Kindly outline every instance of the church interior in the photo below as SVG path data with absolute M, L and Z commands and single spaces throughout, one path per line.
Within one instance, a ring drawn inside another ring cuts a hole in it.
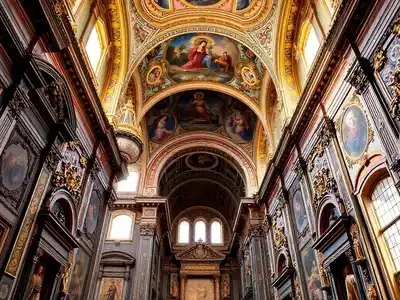
M 0 9 L 0 300 L 400 300 L 400 0 L 1 0 Z

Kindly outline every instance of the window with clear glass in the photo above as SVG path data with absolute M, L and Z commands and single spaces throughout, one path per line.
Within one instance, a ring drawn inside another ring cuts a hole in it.
M 102 48 L 99 34 L 97 29 L 95 25 L 91 32 L 85 47 L 87 55 L 89 59 L 92 68 L 95 73 L 99 64 L 102 52 Z
M 206 241 L 206 225 L 204 221 L 203 221 L 200 220 L 195 223 L 195 242 L 201 241 L 204 242 Z
M 109 239 L 118 240 L 129 240 L 131 239 L 132 217 L 128 215 L 118 215 L 113 218 L 111 224 L 111 228 L 109 236 Z
M 189 243 L 189 222 L 187 221 L 181 221 L 179 225 L 178 239 L 178 243 Z
M 222 226 L 220 222 L 218 221 L 213 221 L 211 224 L 211 243 L 214 244 L 221 244 L 222 242 Z
M 373 190 L 371 197 L 374 210 L 380 226 L 380 232 L 384 237 L 394 262 L 397 271 L 400 271 L 400 196 L 391 177 L 388 177 L 378 182 L 378 183 Z
M 131 172 L 129 172 L 129 174 L 126 180 L 121 180 L 123 181 L 118 182 L 117 187 L 117 191 L 122 192 L 137 192 L 138 185 L 139 179 L 139 173 L 135 171 Z
M 314 60 L 319 48 L 320 44 L 319 40 L 314 28 L 311 26 L 310 30 L 306 39 L 306 41 L 304 47 L 304 51 L 303 55 L 308 69 L 310 68 Z

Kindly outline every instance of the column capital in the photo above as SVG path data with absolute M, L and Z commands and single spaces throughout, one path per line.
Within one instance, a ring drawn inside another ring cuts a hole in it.
M 140 235 L 145 236 L 154 236 L 155 232 L 156 234 L 156 230 L 157 224 L 155 223 L 141 223 L 140 226 Z

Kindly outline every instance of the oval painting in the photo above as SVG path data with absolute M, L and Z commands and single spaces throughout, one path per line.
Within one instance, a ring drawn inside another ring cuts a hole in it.
M 341 136 L 345 153 L 352 158 L 357 158 L 361 156 L 365 151 L 367 147 L 368 143 L 368 126 L 366 117 L 364 113 L 361 108 L 357 105 L 350 105 L 346 110 L 343 116 L 341 124 Z
M 92 194 L 91 198 L 87 211 L 85 223 L 87 232 L 92 235 L 96 229 L 99 215 L 100 205 L 100 200 L 98 195 L 97 192 L 93 191 Z
M 189 168 L 196 170 L 207 169 L 211 169 L 215 167 L 218 163 L 218 159 L 213 155 L 206 153 L 193 153 L 195 154 L 188 155 L 186 158 L 186 163 Z
M 235 66 L 239 59 L 240 55 L 237 43 L 226 37 L 218 35 L 205 33 L 189 33 L 174 38 L 169 44 L 166 50 L 165 57 L 169 64 L 168 76 L 176 82 L 197 81 L 210 81 L 224 83 L 231 81 L 234 77 Z
M 4 151 L 3 156 L 1 169 L 2 177 L 2 183 L 7 189 L 11 191 L 17 189 L 22 185 L 24 180 L 25 180 L 28 168 L 28 152 L 19 144 L 12 144 Z

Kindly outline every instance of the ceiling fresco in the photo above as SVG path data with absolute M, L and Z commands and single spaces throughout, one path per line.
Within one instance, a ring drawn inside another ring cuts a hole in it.
M 180 83 L 191 82 L 203 82 L 213 84 L 222 84 L 246 94 L 255 104 L 260 104 L 261 82 L 263 77 L 266 72 L 262 63 L 251 50 L 241 44 L 226 37 L 218 35 L 206 33 L 188 33 L 171 39 L 155 47 L 145 58 L 142 62 L 139 68 L 143 88 L 142 90 L 144 103 L 154 96 L 155 94 Z
M 257 118 L 253 111 L 240 101 L 228 95 L 207 90 L 196 90 L 176 94 L 168 97 L 155 104 L 146 114 L 149 138 L 153 143 L 164 143 L 175 135 L 184 132 L 200 131 L 217 132 L 228 136 L 237 143 L 242 144 L 252 142 L 256 126 Z
M 228 11 L 238 10 L 237 11 L 248 9 L 253 3 L 258 4 L 255 2 L 262 2 L 255 0 L 236 0 L 238 1 L 230 0 L 155 0 L 155 2 L 160 8 L 167 9 L 172 9 L 179 10 L 187 8 L 199 8 L 210 7 Z
M 154 22 L 165 20 L 165 17 L 173 17 L 187 15 L 189 10 L 192 14 L 208 12 L 212 14 L 223 13 L 229 15 L 238 17 L 241 16 L 242 22 L 250 20 L 255 17 L 262 15 L 264 15 L 270 11 L 272 5 L 271 1 L 265 0 L 134 0 L 134 3 L 141 4 L 135 6 L 140 8 L 142 16 Z

